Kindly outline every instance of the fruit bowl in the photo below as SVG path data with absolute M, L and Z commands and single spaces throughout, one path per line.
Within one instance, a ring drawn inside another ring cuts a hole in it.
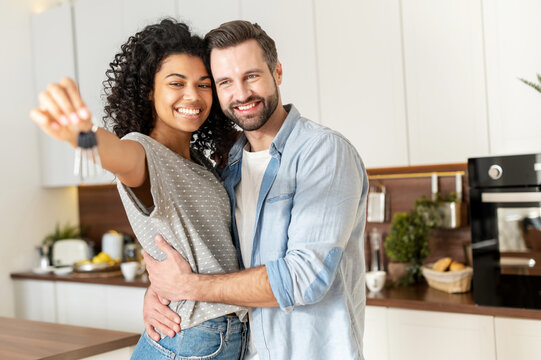
M 94 256 L 92 260 L 85 260 L 79 261 L 74 264 L 73 271 L 78 273 L 101 272 L 120 271 L 120 259 L 112 259 L 107 253 L 101 252 L 98 255 Z
M 112 263 L 87 263 L 78 265 L 74 265 L 73 270 L 75 272 L 100 272 L 115 271 L 119 271 L 120 269 L 120 263 L 116 263 L 110 264 Z

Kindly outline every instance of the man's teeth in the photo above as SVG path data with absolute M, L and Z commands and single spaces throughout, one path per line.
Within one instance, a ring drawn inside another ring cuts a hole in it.
M 193 115 L 199 114 L 202 111 L 199 109 L 195 109 L 181 108 L 177 108 L 176 111 L 182 114 Z
M 255 103 L 250 103 L 252 104 L 244 105 L 239 105 L 237 108 L 242 111 L 244 111 L 252 108 L 257 104 Z

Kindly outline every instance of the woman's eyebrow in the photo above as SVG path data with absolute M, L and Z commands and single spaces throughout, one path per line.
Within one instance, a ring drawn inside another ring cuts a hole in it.
M 175 77 L 173 76 L 179 77 L 183 79 L 187 79 L 188 78 L 184 75 L 177 73 L 172 73 L 168 75 L 164 78 Z
M 166 78 L 173 77 L 179 77 L 183 79 L 187 79 L 187 77 L 185 75 L 177 73 L 172 73 L 168 75 L 167 74 Z M 207 75 L 200 77 L 199 80 L 200 81 L 212 78 L 209 76 L 211 75 Z

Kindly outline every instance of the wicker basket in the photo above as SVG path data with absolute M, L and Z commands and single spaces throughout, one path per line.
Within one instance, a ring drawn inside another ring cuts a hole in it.
M 430 287 L 449 293 L 461 293 L 470 291 L 471 287 L 471 282 L 473 274 L 473 269 L 469 267 L 459 271 L 454 271 L 440 272 L 432 269 L 432 264 L 428 264 L 422 267 L 422 272 Z

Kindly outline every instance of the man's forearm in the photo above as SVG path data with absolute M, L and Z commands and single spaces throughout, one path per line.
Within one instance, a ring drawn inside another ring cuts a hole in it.
M 202 301 L 223 303 L 227 304 L 251 307 L 276 307 L 279 305 L 272 291 L 265 266 L 259 266 L 234 273 L 211 275 L 197 274 L 193 274 L 192 293 L 193 291 L 193 300 Z

